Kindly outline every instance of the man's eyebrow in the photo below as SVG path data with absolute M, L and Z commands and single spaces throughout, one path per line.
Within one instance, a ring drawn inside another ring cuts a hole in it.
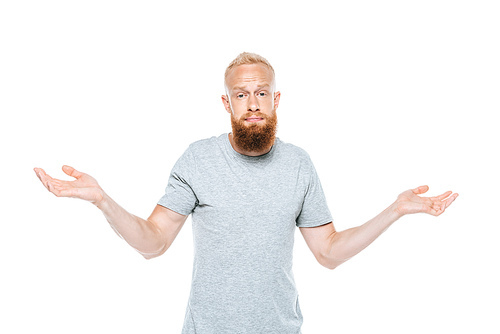
M 236 90 L 241 91 L 246 91 L 246 87 L 240 86 L 235 86 L 234 88 L 233 86 L 231 90 L 234 91 L 238 91 Z

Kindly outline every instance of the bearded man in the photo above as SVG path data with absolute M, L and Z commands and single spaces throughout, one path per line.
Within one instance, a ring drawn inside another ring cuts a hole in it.
M 128 213 L 109 197 L 92 177 L 67 166 L 63 166 L 63 171 L 77 180 L 63 181 L 52 178 L 39 168 L 34 170 L 48 190 L 57 196 L 79 198 L 92 202 L 101 210 L 114 230 L 147 259 L 159 256 L 168 250 L 190 213 L 192 217 L 195 250 L 191 290 L 182 333 L 186 334 L 283 333 L 300 333 L 303 321 L 292 271 L 292 257 L 295 227 L 299 227 L 307 244 L 320 264 L 331 270 L 361 251 L 403 215 L 421 212 L 438 216 L 459 196 L 449 191 L 437 197 L 420 197 L 429 187 L 423 186 L 401 193 L 394 203 L 377 216 L 363 225 L 339 232 L 335 230 L 320 182 L 310 158 L 305 151 L 276 137 L 277 113 L 281 93 L 276 91 L 274 70 L 267 60 L 257 54 L 241 53 L 228 67 L 225 74 L 226 94 L 222 96 L 222 101 L 231 118 L 232 132 L 192 143 L 173 167 L 165 193 L 149 218 L 145 220 Z

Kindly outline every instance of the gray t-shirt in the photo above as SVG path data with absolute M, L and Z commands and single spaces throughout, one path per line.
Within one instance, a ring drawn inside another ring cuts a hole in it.
M 165 195 L 157 203 L 183 215 L 192 214 L 194 245 L 194 259 L 191 290 L 182 333 L 189 334 L 281 333 L 286 334 L 300 333 L 302 318 L 292 270 L 292 261 L 295 226 L 312 227 L 327 224 L 332 220 L 317 174 L 307 153 L 299 148 L 276 139 L 273 147 L 269 153 L 256 157 L 241 155 L 232 148 L 227 134 L 192 143 L 172 169 Z

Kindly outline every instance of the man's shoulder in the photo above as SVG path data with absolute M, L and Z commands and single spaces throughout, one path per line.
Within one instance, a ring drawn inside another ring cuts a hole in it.
M 189 150 L 195 151 L 204 152 L 208 149 L 213 148 L 222 144 L 223 138 L 223 136 L 228 134 L 223 134 L 218 136 L 214 136 L 207 138 L 202 139 L 192 142 L 189 146 Z
M 214 158 L 220 156 L 225 144 L 224 143 L 224 134 L 217 136 L 213 136 L 208 138 L 197 140 L 191 143 L 182 155 L 190 159 L 205 161 L 210 161 Z
M 306 150 L 298 146 L 284 141 L 278 138 L 280 147 L 280 149 L 285 155 L 296 159 L 305 160 L 310 160 L 310 157 Z

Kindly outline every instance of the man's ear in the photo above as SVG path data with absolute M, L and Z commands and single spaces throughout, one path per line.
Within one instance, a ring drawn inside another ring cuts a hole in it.
M 229 97 L 226 95 L 222 95 L 221 98 L 225 108 L 228 113 L 232 113 L 231 107 L 230 104 Z
M 273 105 L 274 103 L 274 109 L 277 109 L 279 104 L 281 93 L 278 91 L 274 93 L 274 100 Z

